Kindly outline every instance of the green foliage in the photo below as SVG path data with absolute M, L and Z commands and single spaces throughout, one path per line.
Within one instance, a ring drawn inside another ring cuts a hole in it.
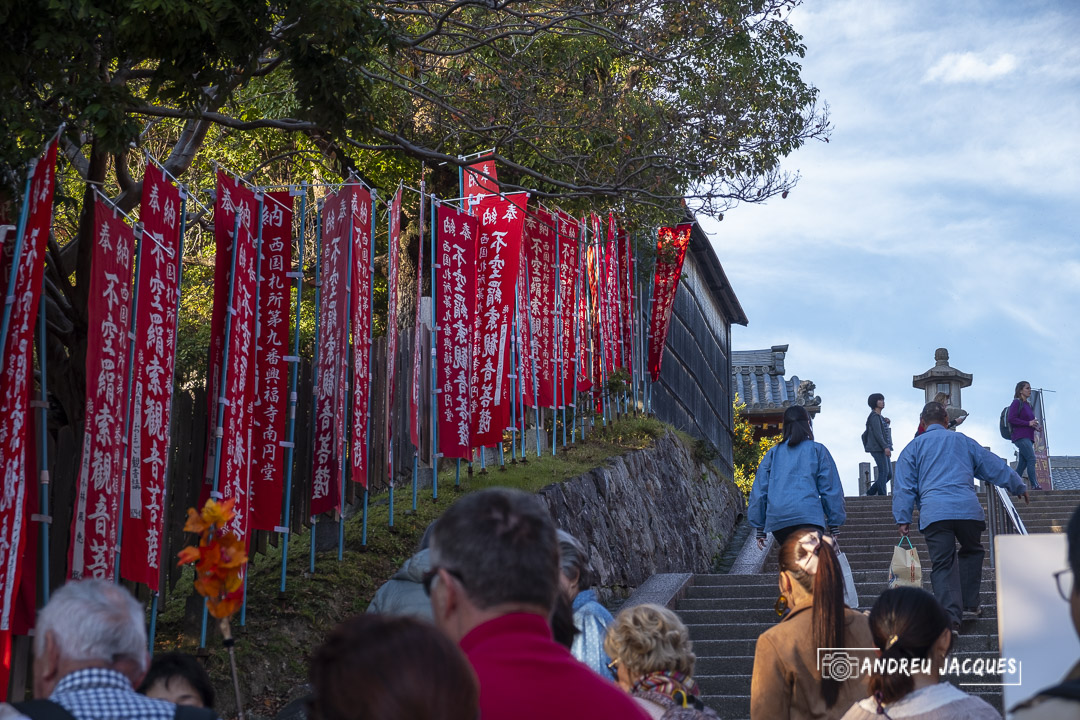
M 780 435 L 755 440 L 753 427 L 744 413 L 747 405 L 736 396 L 733 405 L 735 421 L 733 448 L 735 483 L 747 498 L 750 494 L 758 467 L 767 452 L 780 441 Z

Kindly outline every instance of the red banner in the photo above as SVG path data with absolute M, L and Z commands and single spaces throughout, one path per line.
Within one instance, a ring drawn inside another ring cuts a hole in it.
M 35 489 L 27 483 L 27 429 L 32 426 L 29 404 L 32 381 L 32 333 L 37 316 L 44 266 L 44 256 L 51 227 L 57 146 L 54 141 L 47 146 L 31 172 L 28 197 L 22 200 L 29 204 L 22 249 L 13 287 L 5 287 L 5 296 L 13 296 L 7 336 L 3 340 L 3 371 L 0 375 L 0 471 L 3 475 L 3 487 L 0 496 L 0 631 L 11 630 L 12 612 L 19 588 L 25 552 L 24 539 L 28 525 L 24 516 L 26 495 Z M 4 261 L 0 263 L 3 272 L 0 283 L 8 283 L 16 238 L 12 237 L 4 244 Z
M 476 253 L 479 230 L 478 219 L 450 205 L 437 204 L 435 212 L 438 263 L 436 281 L 438 344 L 436 348 L 437 401 L 439 452 L 445 458 L 471 459 L 471 428 L 470 400 L 473 342 L 477 296 L 476 287 Z
M 353 189 L 348 186 L 326 198 L 321 215 L 322 227 L 319 274 L 320 278 L 316 375 L 314 406 L 315 429 L 313 475 L 310 513 L 316 515 L 340 507 L 340 483 L 343 472 L 342 458 L 345 397 L 341 389 L 347 353 L 346 323 L 347 299 L 348 251 L 352 222 L 345 219 Z
M 623 363 L 623 367 L 629 372 L 633 363 L 632 351 L 633 311 L 631 280 L 632 269 L 631 246 L 629 237 L 625 229 L 619 227 L 616 236 L 617 244 L 619 276 L 618 282 L 620 311 L 618 316 L 620 336 L 620 346 Z
M 387 448 L 393 448 L 393 415 L 398 343 L 398 288 L 400 221 L 402 198 L 402 189 L 400 184 L 389 208 L 388 243 L 388 303 L 387 336 L 387 394 L 385 420 Z M 393 452 L 388 452 L 388 480 L 392 485 L 394 481 Z
M 561 325 L 559 353 L 561 357 L 560 380 L 562 387 L 558 400 L 560 405 L 569 405 L 572 401 L 577 348 L 576 327 L 577 310 L 575 305 L 579 262 L 579 226 L 576 220 L 565 214 L 560 212 L 558 218 L 559 231 L 558 270 L 558 319 Z
M 69 549 L 68 564 L 71 579 L 94 578 L 114 580 L 120 509 L 121 482 L 125 459 L 123 430 L 127 390 L 127 368 L 132 296 L 131 288 L 135 239 L 133 231 L 118 212 L 95 198 L 94 215 L 94 238 L 88 306 L 88 344 L 86 356 L 86 398 L 82 453 Z
M 491 195 L 497 195 L 499 191 L 496 167 L 494 159 L 489 157 L 478 161 L 463 168 L 463 186 L 461 190 L 461 196 L 465 199 L 464 208 L 469 209 L 476 205 L 481 197 Z
M 530 305 L 527 299 L 530 295 L 530 284 L 529 271 L 526 259 L 526 255 L 523 251 L 519 257 L 519 275 L 515 290 L 516 333 L 515 338 L 517 350 L 517 358 L 515 371 L 519 384 L 518 397 L 514 398 L 515 402 L 532 407 L 536 405 L 535 397 L 538 389 L 534 385 L 535 372 L 537 365 L 535 335 L 537 324 Z
M 478 245 L 477 286 L 476 343 L 474 347 L 473 382 L 475 389 L 476 409 L 473 415 L 473 444 L 478 447 L 498 444 L 509 421 L 509 385 L 507 376 L 511 367 L 509 355 L 513 295 L 520 264 L 521 242 L 528 194 L 523 192 L 505 196 L 491 196 L 481 200 L 477 210 L 480 221 L 480 237 Z
M 291 312 L 289 272 L 291 268 L 293 201 L 290 191 L 266 192 L 262 215 L 262 237 L 259 282 L 259 322 L 255 359 L 256 376 L 254 405 L 251 480 L 251 529 L 273 531 L 282 524 L 282 507 L 284 486 L 285 426 L 288 395 L 288 343 Z
M 523 252 L 528 272 L 528 284 L 532 331 L 531 338 L 535 346 L 538 402 L 541 407 L 554 407 L 556 403 L 555 391 L 556 341 L 556 288 L 558 280 L 559 260 L 556 254 L 556 228 L 553 216 L 541 208 L 529 213 L 525 221 L 523 241 Z
M 669 329 L 673 303 L 681 274 L 681 270 L 692 231 L 693 224 L 680 224 L 676 228 L 664 227 L 659 230 L 653 292 L 653 299 L 650 322 L 650 334 L 648 352 L 648 368 L 654 383 L 659 379 L 663 353 Z
M 235 223 L 235 234 L 232 291 L 228 306 L 231 322 L 222 369 L 225 379 L 225 394 L 220 400 L 224 406 L 221 446 L 221 455 L 218 459 L 218 489 L 224 499 L 234 499 L 234 517 L 227 527 L 246 542 L 251 521 L 251 502 L 250 493 L 255 361 L 255 353 L 258 312 L 257 296 L 258 286 L 258 239 L 259 205 L 253 192 L 246 188 L 239 188 L 221 220 Z
M 162 533 L 164 528 L 167 459 L 170 451 L 169 431 L 172 406 L 181 243 L 181 194 L 158 167 L 149 163 L 144 176 L 140 217 L 143 229 L 137 284 L 139 291 L 135 321 L 134 368 L 131 404 L 130 459 L 128 466 L 127 508 L 122 508 L 123 534 L 120 571 L 123 578 L 146 584 L 154 591 L 159 590 Z
M 370 375 L 372 318 L 373 241 L 372 236 L 373 208 L 372 195 L 366 188 L 355 187 L 352 201 L 353 241 L 353 260 L 351 305 L 352 317 L 351 327 L 353 342 L 353 387 L 351 417 L 352 442 L 350 450 L 351 468 L 351 479 L 366 488 L 368 484 L 368 446 L 369 440 L 371 379 Z
M 412 370 L 410 411 L 410 441 L 417 450 L 418 456 L 420 451 L 420 427 L 421 419 L 419 411 L 421 387 L 422 357 L 421 353 L 423 336 L 422 308 L 424 268 L 423 264 L 425 227 L 424 222 L 424 203 L 425 199 L 422 193 L 420 203 L 420 211 L 418 249 L 416 302 L 414 322 L 414 346 Z

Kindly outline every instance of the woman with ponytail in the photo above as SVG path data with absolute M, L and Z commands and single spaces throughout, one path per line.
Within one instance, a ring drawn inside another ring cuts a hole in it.
M 843 720 L 948 720 L 956 718 L 968 720 L 1001 720 L 1001 714 L 980 698 L 965 693 L 950 683 L 941 681 L 940 672 L 954 639 L 948 614 L 933 594 L 916 587 L 898 587 L 884 591 L 870 611 L 869 621 L 874 643 L 882 660 L 894 659 L 918 670 L 892 673 L 878 672 L 882 667 L 875 667 L 869 681 L 870 696 L 858 702 L 843 716 Z
M 751 720 L 839 720 L 856 701 L 867 696 L 867 682 L 860 672 L 865 655 L 843 648 L 870 648 L 872 639 L 866 615 L 844 606 L 844 580 L 833 540 L 814 527 L 793 530 L 781 547 L 779 553 L 779 587 L 778 614 L 788 611 L 779 624 L 762 634 L 757 640 L 751 687 Z

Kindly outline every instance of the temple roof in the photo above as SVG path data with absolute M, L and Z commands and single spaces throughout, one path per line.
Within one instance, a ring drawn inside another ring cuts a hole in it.
M 1080 457 L 1074 456 L 1049 456 L 1049 461 L 1054 489 L 1071 490 L 1080 490 Z
M 747 415 L 775 414 L 792 405 L 803 405 L 812 415 L 820 412 L 821 398 L 813 395 L 815 387 L 812 382 L 799 380 L 798 376 L 784 377 L 785 370 L 784 361 L 789 345 L 776 345 L 766 350 L 732 351 L 732 392 L 737 393 L 740 400 L 746 404 Z

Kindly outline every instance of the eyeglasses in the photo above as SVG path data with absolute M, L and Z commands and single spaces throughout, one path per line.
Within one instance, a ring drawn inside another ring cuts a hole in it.
M 1070 599 L 1070 595 L 1073 589 L 1074 581 L 1072 569 L 1066 569 L 1053 573 L 1059 594 L 1067 603 Z
M 464 581 L 462 575 L 457 571 L 442 567 L 434 566 L 429 569 L 422 577 L 422 584 L 426 595 L 430 598 L 432 584 L 440 569 L 444 570 L 464 585 Z

